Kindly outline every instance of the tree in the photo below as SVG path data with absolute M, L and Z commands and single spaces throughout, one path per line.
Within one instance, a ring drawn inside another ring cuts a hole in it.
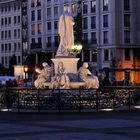
M 8 73 L 10 76 L 14 76 L 14 65 L 17 65 L 17 60 L 15 54 L 11 57 L 11 58 L 9 62 L 9 66 Z
M 0 65 L 0 76 L 6 75 L 6 73 L 7 69 L 1 64 Z

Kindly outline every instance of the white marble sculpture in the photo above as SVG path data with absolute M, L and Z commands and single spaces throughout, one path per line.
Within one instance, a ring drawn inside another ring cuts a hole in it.
M 58 89 L 56 88 L 63 89 L 69 89 L 70 85 L 70 81 L 68 75 L 67 77 L 67 73 L 64 67 L 62 62 L 59 62 L 58 67 L 58 74 L 56 74 L 53 78 L 52 76 L 51 85 L 52 90 L 53 89 Z
M 67 56 L 69 55 L 68 50 L 70 50 L 74 45 L 74 40 L 73 25 L 75 24 L 72 16 L 70 16 L 70 10 L 69 6 L 65 6 L 64 9 L 64 13 L 60 16 L 59 20 L 59 24 L 58 33 L 60 36 L 60 42 L 57 52 L 56 56 Z
M 98 77 L 92 74 L 88 69 L 88 63 L 84 62 L 82 66 L 80 67 L 78 71 L 79 75 L 81 81 L 85 82 L 85 88 L 88 89 L 95 88 L 95 89 L 99 88 L 99 82 Z
M 38 70 L 39 75 L 38 76 L 34 83 L 35 87 L 39 89 L 41 88 L 41 89 L 46 87 L 45 82 L 50 81 L 51 77 L 51 72 L 52 74 L 51 69 L 51 67 L 45 62 L 42 64 L 43 68 L 42 70 Z

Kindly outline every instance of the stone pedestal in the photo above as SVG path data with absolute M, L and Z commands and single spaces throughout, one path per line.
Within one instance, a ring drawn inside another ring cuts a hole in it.
M 67 58 L 63 57 L 59 58 L 60 57 L 52 59 L 51 60 L 53 61 L 54 65 L 55 74 L 59 73 L 58 72 L 58 66 L 59 62 L 62 62 L 65 69 L 66 69 L 67 73 L 70 73 L 77 74 L 77 63 L 79 59 L 80 58 L 73 58 L 65 57 Z

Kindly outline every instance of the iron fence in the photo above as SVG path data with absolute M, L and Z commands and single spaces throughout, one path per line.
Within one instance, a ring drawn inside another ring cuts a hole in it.
M 132 86 L 124 87 L 125 86 L 121 87 L 116 86 L 118 87 L 100 87 L 98 90 L 94 89 L 75 89 L 59 90 L 61 89 L 55 90 L 45 89 L 27 88 L 29 87 L 21 88 L 1 88 L 0 91 L 0 110 L 2 111 L 4 110 L 16 112 L 25 112 L 31 111 L 38 112 L 42 112 L 59 111 L 57 112 L 66 111 L 79 111 L 77 112 L 86 111 L 96 111 L 94 112 L 102 111 L 123 110 L 129 110 L 129 111 L 133 110 L 140 109 L 140 87 L 130 87 Z

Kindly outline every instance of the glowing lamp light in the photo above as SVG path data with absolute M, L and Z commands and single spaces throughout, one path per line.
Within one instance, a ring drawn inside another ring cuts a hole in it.
M 28 71 L 28 67 L 25 67 L 24 70 L 26 73 Z
M 113 109 L 109 108 L 105 108 L 107 109 L 100 109 L 103 111 L 113 111 Z
M 72 49 L 81 50 L 82 49 L 82 45 L 74 45 L 72 48 Z
M 36 73 L 39 73 L 39 69 L 37 67 L 35 70 Z
M 135 109 L 140 109 L 140 106 L 134 106 Z
M 72 47 L 72 48 L 68 50 L 69 54 L 71 55 L 75 55 L 75 57 L 78 53 L 79 55 L 82 49 L 82 45 L 75 45 L 73 46 Z

